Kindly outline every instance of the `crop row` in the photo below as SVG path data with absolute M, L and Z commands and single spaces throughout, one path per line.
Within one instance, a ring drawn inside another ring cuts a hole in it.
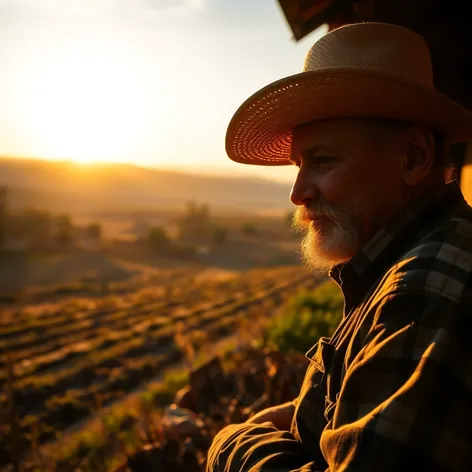
M 16 385 L 21 394 L 22 399 L 21 403 L 28 405 L 35 404 L 59 391 L 74 387 L 85 388 L 94 378 L 93 373 L 103 368 L 115 368 L 116 358 L 121 360 L 135 358 L 148 354 L 156 355 L 167 349 L 175 334 L 176 323 L 183 323 L 185 333 L 193 329 L 203 329 L 216 320 L 222 320 L 246 309 L 250 306 L 260 304 L 275 296 L 287 286 L 295 285 L 300 281 L 291 281 L 261 292 L 257 295 L 249 296 L 239 299 L 230 299 L 212 305 L 208 307 L 180 312 L 171 317 L 151 317 L 145 322 L 131 326 L 129 330 L 120 333 L 112 332 L 114 336 L 102 337 L 96 346 L 89 342 L 88 349 L 83 351 L 84 355 L 78 356 L 81 352 L 63 356 L 44 364 L 39 363 L 36 370 L 27 374 L 17 375 Z
M 248 312 L 264 315 L 273 310 L 301 287 L 314 284 L 313 279 L 297 271 L 281 271 L 257 273 L 234 281 L 215 284 L 207 283 L 206 287 L 216 300 L 205 302 L 208 297 L 203 297 L 195 307 L 175 304 L 169 312 L 155 311 L 142 305 L 139 310 L 129 310 L 127 328 L 118 330 L 109 328 L 102 333 L 96 326 L 94 338 L 90 330 L 87 349 L 63 352 L 57 358 L 37 355 L 34 369 L 21 371 L 21 363 L 16 366 L 17 374 L 14 383 L 14 399 L 17 412 L 20 416 L 23 432 L 27 432 L 33 422 L 42 425 L 41 440 L 48 439 L 55 432 L 60 431 L 88 415 L 96 406 L 98 398 L 101 403 L 107 403 L 136 388 L 141 383 L 161 373 L 165 367 L 181 360 L 183 355 L 174 338 L 177 331 L 187 337 L 196 331 L 201 332 L 207 340 L 216 340 L 233 332 Z M 7 399 L 6 390 L 0 393 L 0 408 L 5 407 Z M 69 335 L 65 341 L 74 344 Z
M 169 296 L 166 301 L 158 300 L 149 300 L 147 304 L 133 305 L 131 307 L 114 310 L 89 311 L 80 313 L 64 313 L 64 327 L 32 327 L 22 336 L 17 336 L 2 343 L 3 350 L 8 351 L 18 365 L 18 372 L 33 373 L 37 364 L 61 362 L 60 357 L 74 358 L 79 357 L 79 353 L 87 350 L 83 346 L 106 345 L 110 339 L 120 337 L 125 331 L 133 330 L 133 326 L 140 326 L 149 322 L 150 315 L 162 318 L 167 317 L 172 318 L 177 307 L 181 310 L 193 310 L 200 305 L 206 309 L 211 309 L 221 303 L 225 304 L 231 302 L 232 298 L 240 296 L 247 296 L 270 287 L 277 281 L 267 277 L 255 285 L 252 280 L 241 278 L 235 283 L 221 282 L 217 284 L 211 284 L 190 286 L 186 292 L 176 297 Z M 104 338 L 108 339 L 106 343 L 102 342 Z M 140 294 L 135 297 L 139 298 Z

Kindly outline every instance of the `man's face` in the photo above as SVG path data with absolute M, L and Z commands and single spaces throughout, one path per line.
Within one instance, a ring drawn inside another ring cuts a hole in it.
M 305 261 L 311 269 L 325 270 L 334 265 L 351 259 L 370 238 L 390 218 L 404 207 L 407 196 L 407 189 L 402 179 L 401 164 L 408 146 L 407 125 L 389 122 L 354 119 L 321 120 L 298 128 L 294 132 L 292 143 L 292 160 L 300 169 L 291 193 L 291 201 L 299 206 L 294 219 L 294 227 L 307 232 L 301 244 Z

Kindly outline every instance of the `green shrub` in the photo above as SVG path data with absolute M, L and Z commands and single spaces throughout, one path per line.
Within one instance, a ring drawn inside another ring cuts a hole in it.
M 212 240 L 213 244 L 220 246 L 227 242 L 228 236 L 228 229 L 224 227 L 216 227 L 212 235 Z
M 262 345 L 285 352 L 294 351 L 306 352 L 316 343 L 321 336 L 330 336 L 334 331 L 341 320 L 344 301 L 340 290 L 334 282 L 328 280 L 312 292 L 305 291 L 300 293 L 289 301 L 285 309 L 271 321 L 263 336 Z
M 164 251 L 168 250 L 171 246 L 171 241 L 165 229 L 161 227 L 152 226 L 154 227 L 149 228 L 147 236 L 148 243 L 153 250 L 160 251 Z
M 247 222 L 242 225 L 241 230 L 242 234 L 249 237 L 254 236 L 257 232 L 256 226 L 252 223 L 251 222 Z

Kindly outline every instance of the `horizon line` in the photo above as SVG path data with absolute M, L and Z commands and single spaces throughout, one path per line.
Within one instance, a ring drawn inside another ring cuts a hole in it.
M 6 155 L 0 155 L 0 160 L 7 160 L 32 161 L 49 163 L 68 164 L 81 168 L 114 167 L 131 167 L 139 169 L 145 169 L 153 171 L 171 171 L 176 173 L 192 175 L 201 175 L 217 177 L 228 178 L 259 180 L 288 185 L 290 184 L 289 179 L 275 178 L 253 174 L 249 171 L 239 170 L 230 167 L 220 166 L 216 166 L 205 164 L 188 166 L 185 164 L 162 164 L 154 166 L 141 163 L 122 161 L 103 161 L 99 160 L 92 162 L 81 162 L 77 161 L 72 158 L 52 158 L 32 156 Z

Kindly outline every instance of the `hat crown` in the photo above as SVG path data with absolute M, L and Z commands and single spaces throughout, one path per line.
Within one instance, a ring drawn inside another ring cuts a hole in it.
M 431 56 L 428 46 L 422 37 L 410 30 L 400 26 L 383 23 L 359 23 L 344 26 L 334 30 L 321 38 L 312 46 L 305 59 L 304 72 L 330 69 L 349 68 L 377 72 L 388 75 L 395 79 L 401 79 L 410 81 L 434 90 Z

